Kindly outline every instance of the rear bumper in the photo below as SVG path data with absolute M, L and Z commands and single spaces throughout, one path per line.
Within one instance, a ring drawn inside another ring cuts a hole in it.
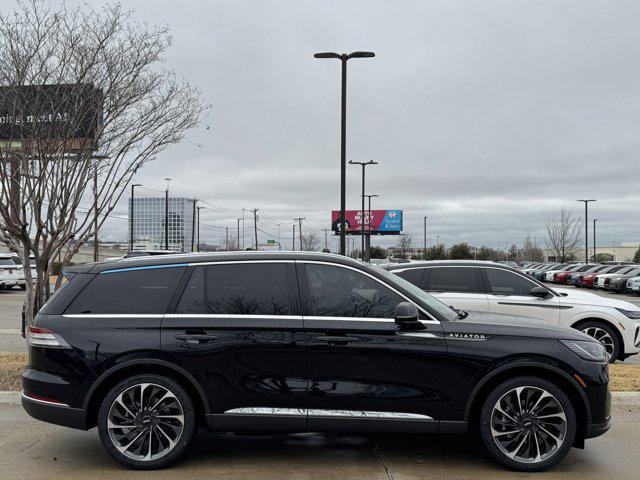
M 86 411 L 83 409 L 73 408 L 63 404 L 56 404 L 28 397 L 23 391 L 22 398 L 22 405 L 25 411 L 33 418 L 50 423 L 77 429 L 87 430 L 86 417 Z

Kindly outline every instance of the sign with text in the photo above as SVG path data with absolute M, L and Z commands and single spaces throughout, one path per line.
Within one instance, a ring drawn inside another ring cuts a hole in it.
M 365 214 L 362 220 L 362 210 L 347 210 L 345 213 L 346 229 L 346 233 L 352 235 L 361 233 L 362 225 L 362 221 L 364 220 L 364 231 L 373 235 L 397 235 L 401 233 L 403 225 L 403 214 L 402 210 L 370 210 L 371 218 L 369 218 L 369 211 L 365 210 Z M 340 228 L 340 211 L 332 211 L 332 231 L 339 234 Z

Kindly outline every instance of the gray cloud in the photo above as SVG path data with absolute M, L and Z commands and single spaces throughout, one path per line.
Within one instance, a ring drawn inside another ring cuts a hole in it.
M 151 188 L 163 189 L 163 177 L 171 176 L 173 193 L 196 197 L 238 212 L 212 208 L 202 214 L 206 224 L 234 227 L 240 209 L 261 208 L 265 213 L 263 230 L 275 233 L 275 223 L 282 223 L 282 231 L 289 239 L 292 217 L 305 216 L 311 230 L 329 227 L 330 210 L 339 205 L 339 62 L 313 59 L 314 51 L 375 50 L 376 59 L 353 60 L 349 65 L 348 159 L 376 159 L 380 164 L 368 170 L 368 191 L 382 195 L 373 206 L 405 209 L 405 229 L 421 243 L 423 215 L 429 215 L 429 235 L 448 242 L 504 243 L 521 242 L 527 231 L 542 240 L 545 221 L 565 206 L 581 216 L 580 197 L 598 198 L 592 211 L 599 219 L 599 239 L 604 243 L 640 240 L 638 169 L 640 113 L 640 29 L 640 3 L 631 1 L 485 2 L 451 1 L 414 2 L 206 1 L 176 2 L 149 0 L 134 2 L 135 18 L 153 24 L 169 24 L 175 41 L 166 63 L 201 88 L 214 107 L 209 119 L 210 129 L 193 132 L 189 141 L 169 149 L 141 172 L 137 180 Z M 359 168 L 349 167 L 348 208 L 359 208 Z M 115 237 L 125 234 L 126 222 L 114 220 L 107 229 Z M 206 228 L 203 236 L 209 241 L 219 240 L 222 229 Z M 395 240 L 377 238 L 373 243 L 389 245 Z

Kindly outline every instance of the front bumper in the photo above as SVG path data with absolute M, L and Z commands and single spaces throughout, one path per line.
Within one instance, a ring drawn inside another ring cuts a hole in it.
M 30 397 L 23 391 L 22 398 L 22 405 L 25 411 L 33 418 L 54 424 L 77 429 L 87 430 L 86 417 L 86 412 L 84 409 L 72 408 L 65 404 L 58 404 Z

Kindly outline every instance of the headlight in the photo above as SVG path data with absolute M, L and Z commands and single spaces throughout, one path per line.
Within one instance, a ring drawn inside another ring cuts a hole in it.
M 585 360 L 592 361 L 603 362 L 609 360 L 604 346 L 598 342 L 584 341 L 579 341 L 561 340 L 559 341 L 581 358 Z
M 615 309 L 629 318 L 634 319 L 640 319 L 640 310 L 635 310 L 631 311 L 620 308 Z

